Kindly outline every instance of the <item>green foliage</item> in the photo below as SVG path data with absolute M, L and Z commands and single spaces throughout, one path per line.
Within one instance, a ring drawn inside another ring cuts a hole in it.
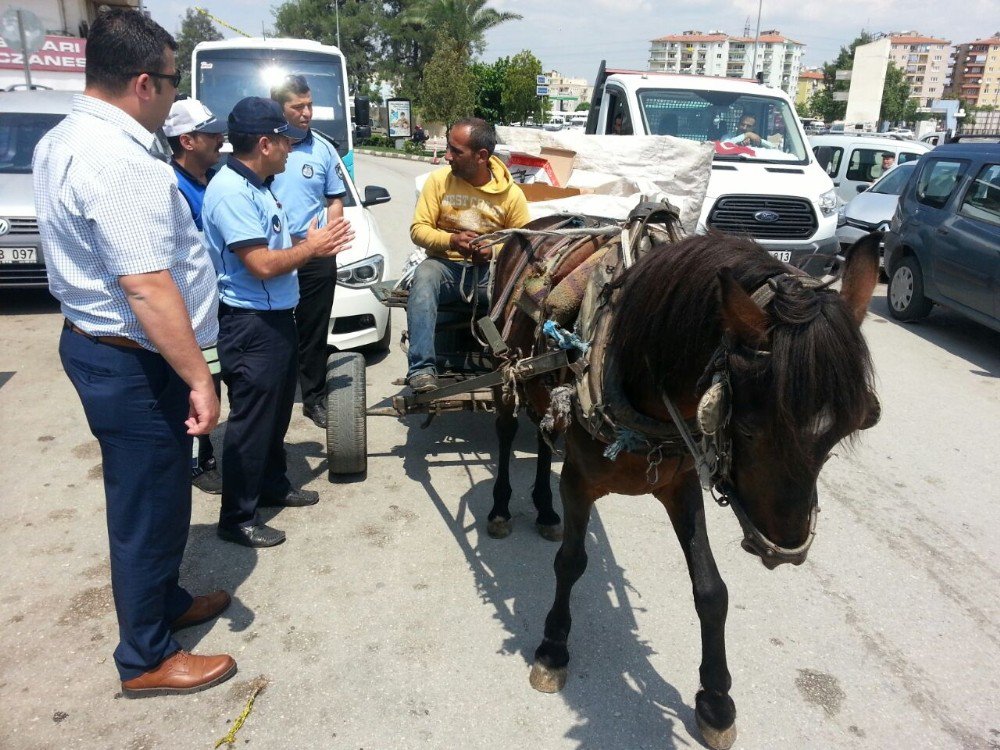
M 466 59 L 471 59 L 473 54 L 481 54 L 485 48 L 485 32 L 505 22 L 522 18 L 518 13 L 502 12 L 486 6 L 489 0 L 416 0 L 406 9 L 404 22 L 414 27 L 424 29 L 432 29 L 436 34 L 435 46 L 444 43 L 454 45 Z
M 275 10 L 275 32 L 280 36 L 308 39 L 328 45 L 337 45 L 337 19 L 339 14 L 341 51 L 345 54 L 351 89 L 355 94 L 366 95 L 378 94 L 376 66 L 380 51 L 380 23 L 383 18 L 383 9 L 380 4 L 354 0 L 334 0 L 339 8 L 334 8 L 332 0 L 287 0 Z
M 411 140 L 406 140 L 403 145 L 403 152 L 409 154 L 423 155 L 425 151 L 421 144 L 416 143 Z
M 458 45 L 440 44 L 425 69 L 420 88 L 421 110 L 426 119 L 448 124 L 468 115 L 475 110 L 475 78 L 468 60 L 463 51 Z
M 197 44 L 204 41 L 217 41 L 223 39 L 223 35 L 217 30 L 209 17 L 191 8 L 187 8 L 179 32 L 176 37 L 177 47 L 175 57 L 177 71 L 183 74 L 179 91 L 189 95 L 191 91 L 191 72 L 190 68 L 192 52 Z
M 475 80 L 476 101 L 474 115 L 494 124 L 504 124 L 509 121 L 502 100 L 503 87 L 510 67 L 510 58 L 504 57 L 491 64 L 479 62 L 474 62 L 471 67 Z
M 589 102 L 579 102 L 574 110 L 578 112 L 583 111 L 589 111 L 590 107 L 591 106 Z
M 836 70 L 852 70 L 855 51 L 858 46 L 870 43 L 874 39 L 870 33 L 863 31 L 847 47 L 842 46 L 836 59 L 831 63 L 823 64 L 824 82 L 809 100 L 808 105 L 815 116 L 821 117 L 827 122 L 843 119 L 846 112 L 846 101 L 833 101 L 833 92 L 847 92 L 849 88 L 849 81 L 835 81 Z
M 397 97 L 417 99 L 424 70 L 434 49 L 435 30 L 411 22 L 414 13 L 410 10 L 421 0 L 384 0 L 383 5 L 384 12 L 380 24 L 381 48 L 380 75 L 391 84 Z
M 890 60 L 886 73 L 880 111 L 880 119 L 892 122 L 912 122 L 916 114 L 917 101 L 910 97 L 910 87 L 906 79 L 904 71 Z
M 377 134 L 373 134 L 363 142 L 362 146 L 379 147 L 390 148 L 394 145 L 392 140 L 385 136 Z
M 502 106 L 508 117 L 515 121 L 525 122 L 530 114 L 536 115 L 539 120 L 545 110 L 541 109 L 541 101 L 536 95 L 536 77 L 542 73 L 542 64 L 529 50 L 523 50 L 510 59 L 502 91 Z

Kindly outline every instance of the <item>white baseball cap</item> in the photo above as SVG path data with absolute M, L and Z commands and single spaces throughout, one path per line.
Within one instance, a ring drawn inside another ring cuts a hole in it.
M 164 136 L 171 137 L 179 136 L 186 133 L 197 132 L 213 134 L 219 134 L 227 132 L 226 122 L 215 117 L 207 107 L 196 99 L 189 98 L 174 102 L 170 110 L 163 127 Z

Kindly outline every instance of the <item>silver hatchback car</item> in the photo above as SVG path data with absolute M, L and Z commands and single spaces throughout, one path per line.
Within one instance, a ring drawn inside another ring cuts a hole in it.
M 74 92 L 34 90 L 0 93 L 0 287 L 47 287 L 47 278 L 33 199 L 32 156 L 38 141 L 71 111 Z

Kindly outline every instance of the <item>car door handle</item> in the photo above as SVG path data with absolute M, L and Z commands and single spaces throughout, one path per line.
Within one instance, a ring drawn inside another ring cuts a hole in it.
M 941 235 L 945 235 L 949 234 L 949 230 L 945 227 L 938 227 L 936 231 L 937 231 L 937 233 Z
M 833 182 L 834 187 L 838 187 L 840 186 L 840 182 Z

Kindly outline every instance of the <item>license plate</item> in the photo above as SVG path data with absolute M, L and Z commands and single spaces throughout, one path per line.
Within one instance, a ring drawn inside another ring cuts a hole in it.
M 36 248 L 30 247 L 26 248 L 14 247 L 0 247 L 0 263 L 7 264 L 29 264 L 36 263 Z
M 791 261 L 791 251 L 768 251 L 772 256 L 780 261 L 787 263 Z

